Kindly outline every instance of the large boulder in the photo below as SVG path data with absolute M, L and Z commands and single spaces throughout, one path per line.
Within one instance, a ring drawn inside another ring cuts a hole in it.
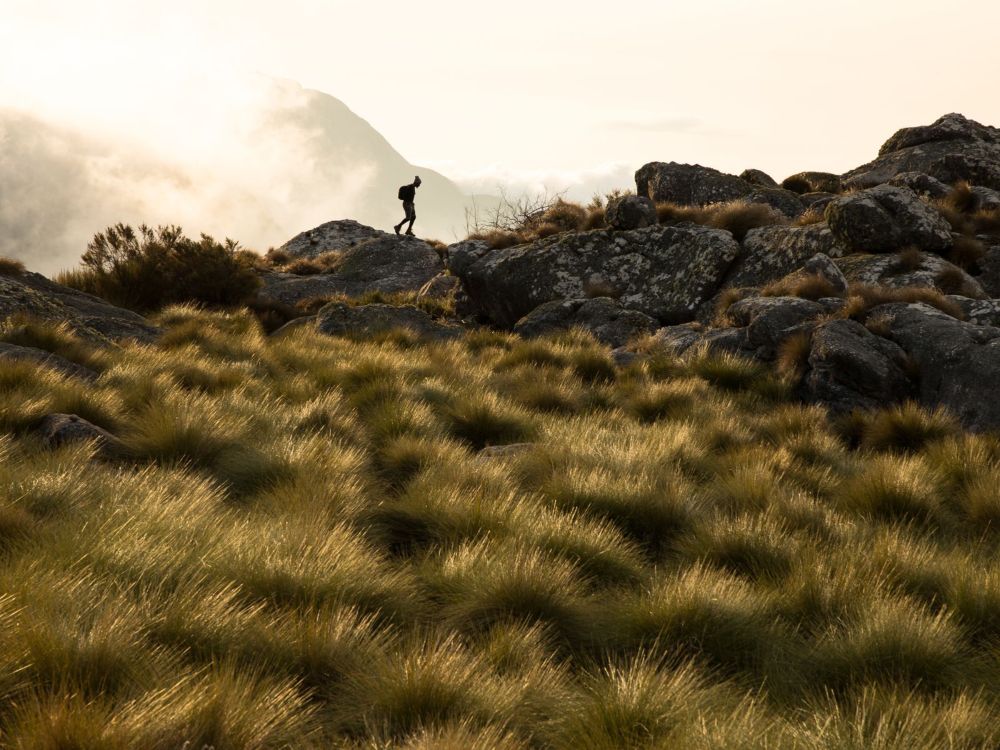
M 889 179 L 887 184 L 895 186 L 908 188 L 923 197 L 931 199 L 939 199 L 948 195 L 951 189 L 948 185 L 936 178 L 921 172 L 902 172 Z
M 67 323 L 78 336 L 93 343 L 106 344 L 113 341 L 134 340 L 149 342 L 155 339 L 162 331 L 137 313 L 113 305 L 99 298 L 56 283 L 36 273 L 25 272 L 14 276 L 0 276 L 0 320 L 19 315 L 41 320 Z
M 628 230 L 641 228 L 657 224 L 657 214 L 655 204 L 648 197 L 636 195 L 625 195 L 613 198 L 609 201 L 605 211 L 605 221 L 609 228 L 620 230 Z
M 640 311 L 623 308 L 619 302 L 610 298 L 603 297 L 583 300 L 556 300 L 540 305 L 517 322 L 513 331 L 524 337 L 534 337 L 572 328 L 581 328 L 591 332 L 596 339 L 614 348 L 623 346 L 637 337 L 654 332 L 658 327 L 657 321 Z
M 452 265 L 452 271 L 461 277 L 468 293 L 486 316 L 499 325 L 509 327 L 540 305 L 553 300 L 606 296 L 615 297 L 624 308 L 639 310 L 665 323 L 691 320 L 698 305 L 714 293 L 740 249 L 730 232 L 684 223 L 670 226 L 656 226 L 624 232 L 600 230 L 581 233 L 565 233 L 520 246 L 485 253 L 469 264 Z
M 726 314 L 728 318 L 736 327 L 745 328 L 748 346 L 755 350 L 755 357 L 764 360 L 773 360 L 781 343 L 792 334 L 801 330 L 811 330 L 811 323 L 829 310 L 823 305 L 814 301 L 792 297 L 749 297 L 735 303 L 729 307 Z
M 1000 129 L 982 125 L 955 113 L 944 116 L 929 126 L 906 128 L 897 132 L 880 149 L 878 158 L 844 175 L 845 184 L 854 187 L 867 187 L 885 183 L 901 173 L 921 172 L 949 184 L 957 180 L 967 180 L 975 184 L 1000 190 Z
M 884 255 L 854 254 L 837 259 L 835 263 L 850 283 L 897 288 L 908 287 L 930 287 L 947 294 L 957 294 L 976 299 L 987 298 L 986 294 L 978 282 L 964 271 L 937 255 L 926 253 L 919 253 L 914 260 L 907 260 L 898 255 Z
M 726 287 L 759 287 L 782 278 L 800 268 L 811 258 L 819 254 L 835 258 L 846 254 L 847 249 L 834 235 L 826 224 L 818 223 L 800 227 L 790 226 L 769 226 L 751 230 L 744 239 L 740 255 L 725 281 Z
M 838 319 L 819 325 L 813 333 L 807 372 L 803 381 L 803 389 L 808 399 L 825 404 L 833 413 L 843 413 L 858 409 L 875 409 L 915 396 L 915 387 L 906 373 L 909 365 L 906 353 L 897 345 L 874 334 L 856 320 Z
M 923 201 L 909 188 L 886 185 L 882 185 L 836 199 L 827 206 L 825 212 L 826 221 L 836 237 L 854 252 L 890 252 L 908 246 L 940 253 L 952 245 L 951 226 L 936 210 Z
M 352 220 L 335 220 L 318 226 L 297 235 L 277 249 L 295 258 L 312 258 L 330 251 L 344 250 L 369 240 L 389 238 L 394 236 Z
M 670 202 L 682 205 L 700 206 L 743 198 L 752 192 L 754 186 L 738 177 L 699 165 L 656 162 L 651 162 L 640 168 L 635 175 L 637 194 L 649 198 L 655 202 Z
M 428 313 L 413 306 L 394 306 L 379 304 L 353 306 L 340 302 L 330 302 L 317 313 L 315 324 L 316 330 L 325 334 L 353 338 L 364 338 L 399 330 L 406 330 L 428 339 L 450 339 L 460 336 L 464 331 L 463 327 L 436 322 Z
M 370 238 L 339 252 L 339 256 L 327 273 L 303 276 L 284 273 L 267 273 L 262 276 L 262 287 L 258 294 L 260 298 L 290 305 L 309 298 L 340 295 L 357 297 L 369 292 L 416 292 L 445 268 L 437 251 L 422 240 L 380 233 L 380 237 Z
M 765 204 L 773 208 L 788 218 L 796 218 L 802 214 L 806 208 L 799 195 L 792 191 L 780 188 L 757 187 L 745 198 L 748 202 Z

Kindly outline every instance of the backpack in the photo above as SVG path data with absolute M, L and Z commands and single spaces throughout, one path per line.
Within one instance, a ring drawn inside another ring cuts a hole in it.
M 398 193 L 398 199 L 401 200 L 405 200 L 404 191 L 405 193 L 407 185 L 406 187 L 405 185 L 399 188 Z
M 399 188 L 398 195 L 398 199 L 405 202 L 412 202 L 415 197 L 415 190 L 413 185 L 404 185 Z

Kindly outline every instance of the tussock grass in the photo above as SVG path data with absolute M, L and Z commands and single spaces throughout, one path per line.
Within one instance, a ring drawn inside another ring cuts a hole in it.
M 272 341 L 250 311 L 211 312 L 178 305 L 157 315 L 166 332 L 156 344 L 95 349 L 59 326 L 2 329 L 92 364 L 101 376 L 87 383 L 23 361 L 0 367 L 0 730 L 10 747 L 217 748 L 944 747 L 995 747 L 1000 675 L 999 442 L 995 436 L 962 434 L 947 416 L 910 405 L 837 423 L 789 398 L 787 386 L 756 365 L 699 351 L 681 359 L 646 344 L 647 359 L 617 369 L 607 350 L 579 331 L 528 342 L 486 330 L 438 344 L 334 339 L 303 329 Z M 117 434 L 128 451 L 100 461 L 89 443 L 49 449 L 33 433 L 41 417 L 56 411 L 80 414 Z M 502 455 L 478 455 L 480 447 L 529 443 Z

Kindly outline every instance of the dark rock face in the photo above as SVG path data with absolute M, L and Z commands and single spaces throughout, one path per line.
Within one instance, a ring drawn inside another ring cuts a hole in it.
M 830 173 L 814 171 L 805 171 L 788 177 L 782 182 L 782 186 L 794 188 L 799 185 L 808 186 L 809 189 L 802 192 L 819 192 L 835 194 L 841 191 L 841 176 Z
M 835 292 L 842 294 L 848 291 L 849 282 L 835 261 L 821 252 L 806 262 L 800 272 L 804 274 L 812 274 L 825 280 Z
M 839 257 L 848 252 L 825 223 L 819 223 L 801 227 L 781 226 L 762 227 L 750 231 L 744 240 L 740 256 L 725 281 L 726 287 L 758 287 L 779 279 L 801 268 L 804 263 L 817 254 L 823 254 L 830 257 Z
M 1000 327 L 1000 299 L 972 299 L 967 297 L 955 295 L 949 295 L 949 299 L 960 307 L 965 315 L 966 322 L 976 325 L 985 326 Z
M 803 387 L 809 399 L 825 404 L 835 413 L 842 413 L 857 409 L 873 409 L 889 405 L 914 396 L 914 387 L 906 373 L 907 355 L 899 346 L 870 332 L 862 324 L 852 320 L 834 320 L 820 326 L 814 332 L 808 362 L 809 370 L 804 380 Z
M 643 228 L 657 224 L 657 214 L 655 204 L 648 197 L 635 195 L 625 195 L 610 200 L 605 211 L 605 221 L 610 228 L 618 230 L 627 230 Z
M 54 370 L 64 375 L 88 381 L 97 380 L 98 374 L 92 370 L 55 354 L 43 350 L 0 342 L 0 361 L 26 361 L 35 363 Z
M 984 256 L 979 262 L 979 273 L 976 277 L 976 279 L 990 298 L 1000 298 L 1000 245 L 996 245 L 989 248 Z
M 761 170 L 755 169 L 746 169 L 738 177 L 753 186 L 765 188 L 779 188 L 778 183 L 769 175 Z
M 486 242 L 479 240 L 467 240 L 448 246 L 448 266 L 452 273 L 460 278 L 473 264 L 492 251 Z
M 834 200 L 826 207 L 825 214 L 828 225 L 838 239 L 854 252 L 890 252 L 910 245 L 933 252 L 942 252 L 952 245 L 951 226 L 939 213 L 924 202 L 911 189 L 885 185 L 881 185 L 861 192 Z
M 840 258 L 835 261 L 847 280 L 853 283 L 894 288 L 911 287 L 927 287 L 936 289 L 946 294 L 959 293 L 963 296 L 978 299 L 987 298 L 986 294 L 978 282 L 962 270 L 937 255 L 922 253 L 919 257 L 919 263 L 912 267 L 903 265 L 898 255 L 877 255 L 855 254 Z
M 637 195 L 647 197 L 656 202 L 668 201 L 681 205 L 699 206 L 734 200 L 747 196 L 754 189 L 751 185 L 738 177 L 720 172 L 711 168 L 689 164 L 650 162 L 636 172 Z
M 665 323 L 691 320 L 698 305 L 714 293 L 740 248 L 729 232 L 688 224 L 671 226 L 656 226 L 624 232 L 599 231 L 558 235 L 529 244 L 485 253 L 469 264 L 464 256 L 457 267 L 453 260 L 452 271 L 458 274 L 471 298 L 494 323 L 509 327 L 544 302 L 599 296 L 615 297 L 624 308 L 638 310 Z
M 845 184 L 855 187 L 867 187 L 887 182 L 897 175 L 908 172 L 922 172 L 944 183 L 951 183 L 957 180 L 967 180 L 974 184 L 1000 190 L 1000 130 L 977 123 L 958 114 L 947 114 L 931 125 L 900 130 L 881 147 L 878 158 L 844 175 Z
M 68 323 L 77 335 L 93 343 L 106 344 L 110 342 L 130 339 L 145 342 L 153 341 L 161 331 L 135 312 L 117 307 L 97 297 L 57 284 L 38 274 L 27 272 L 16 276 L 0 276 L 0 319 L 20 314 L 43 320 Z
M 278 248 L 296 258 L 311 258 L 330 251 L 344 250 L 369 240 L 391 238 L 392 235 L 365 225 L 353 220 L 339 220 L 328 222 L 299 234 Z
M 887 338 L 904 350 L 920 372 L 918 393 L 920 402 L 928 407 L 943 406 L 956 416 L 966 427 L 976 430 L 994 430 L 1000 428 L 1000 399 L 996 399 L 996 384 L 1000 375 L 1000 329 L 975 325 L 959 321 L 923 304 L 897 304 L 877 307 L 871 312 L 887 318 Z
M 68 443 L 86 441 L 95 441 L 100 455 L 107 458 L 119 457 L 125 454 L 125 449 L 120 440 L 107 431 L 74 414 L 57 414 L 47 415 L 39 426 L 38 431 L 45 444 L 51 448 L 56 448 Z
M 324 306 L 317 315 L 315 324 L 318 331 L 327 335 L 362 338 L 404 328 L 427 339 L 447 339 L 460 336 L 465 330 L 459 326 L 442 324 L 435 321 L 425 312 L 415 307 L 407 306 L 397 307 L 381 304 L 353 306 L 338 302 L 333 302 Z
M 447 275 L 442 273 L 434 277 L 421 287 L 418 293 L 418 298 L 444 298 L 455 295 L 457 291 L 461 289 L 461 281 L 455 276 Z
M 596 339 L 614 348 L 623 346 L 637 337 L 654 332 L 659 325 L 653 318 L 636 310 L 625 309 L 615 300 L 608 298 L 595 298 L 583 300 L 557 300 L 540 305 L 519 321 L 514 328 L 514 332 L 528 338 L 572 328 L 582 328 L 591 332 Z
M 807 324 L 826 312 L 826 308 L 818 302 L 792 297 L 751 297 L 736 302 L 727 310 L 727 315 L 737 327 L 746 328 L 746 340 L 748 347 L 754 350 L 754 356 L 763 360 L 773 360 L 781 343 L 796 331 L 812 329 Z
M 260 298 L 290 305 L 309 298 L 342 294 L 353 298 L 374 291 L 386 293 L 417 291 L 445 268 L 437 252 L 426 243 L 418 239 L 380 233 L 381 237 L 361 241 L 352 247 L 343 250 L 333 270 L 327 273 L 305 276 L 291 274 L 271 273 L 262 275 L 263 285 L 259 293 Z

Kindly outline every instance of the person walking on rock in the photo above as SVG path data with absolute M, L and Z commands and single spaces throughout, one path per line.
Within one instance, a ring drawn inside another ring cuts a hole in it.
M 394 226 L 395 232 L 398 236 L 403 225 L 409 221 L 409 226 L 405 234 L 409 236 L 413 236 L 412 228 L 416 217 L 414 203 L 416 190 L 421 184 L 420 176 L 416 176 L 414 182 L 408 185 L 400 186 L 398 193 L 398 198 L 402 201 L 405 214 L 404 219 L 398 224 Z

